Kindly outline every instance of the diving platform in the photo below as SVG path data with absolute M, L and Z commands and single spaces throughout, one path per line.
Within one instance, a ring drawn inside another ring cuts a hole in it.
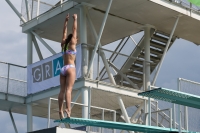
M 159 127 L 150 126 L 135 124 L 126 123 L 118 122 L 105 121 L 99 120 L 87 119 L 81 118 L 77 118 L 69 117 L 71 118 L 67 118 L 60 120 L 56 120 L 53 122 L 65 123 L 76 124 L 88 126 L 101 127 L 106 128 L 117 129 L 126 130 L 142 132 L 149 133 L 178 133 L 178 130 L 176 129 L 165 128 Z
M 91 88 L 91 106 L 94 106 L 103 108 L 107 109 L 116 110 L 120 109 L 117 100 L 117 96 L 121 96 L 125 105 L 125 107 L 128 107 L 138 105 L 142 103 L 145 99 L 147 100 L 147 99 L 137 95 L 138 93 L 142 91 L 122 86 L 116 85 L 111 84 L 106 82 L 92 80 L 90 79 L 80 78 L 75 82 L 72 94 L 72 101 L 78 91 L 81 91 L 81 88 L 84 87 Z M 11 95 L 13 94 L 7 94 L 1 92 L 0 93 L 0 104 L 4 106 L 0 106 L 0 110 L 7 111 L 11 110 L 13 113 L 26 114 L 26 104 L 31 103 L 33 116 L 41 117 L 45 118 L 49 117 L 47 112 L 48 108 L 49 98 L 52 98 L 57 99 L 60 88 L 61 87 L 57 86 L 49 89 L 32 94 L 26 96 L 26 97 Z M 51 119 L 57 119 L 59 118 L 58 113 L 58 102 L 53 100 L 52 99 L 50 113 L 51 111 Z M 72 116 L 79 117 L 81 117 L 81 111 L 82 105 L 77 105 L 75 104 L 72 110 Z M 101 113 L 103 113 L 99 110 L 100 111 L 91 112 L 92 114 L 90 115 L 96 115 L 95 119 L 96 118 L 101 118 Z M 76 103 L 81 103 L 81 100 L 82 96 L 80 95 L 77 100 Z M 6 100 L 6 95 L 9 97 Z
M 154 89 L 149 91 L 147 91 L 137 94 L 140 96 L 148 97 L 156 99 L 165 101 L 173 103 L 182 105 L 191 107 L 195 108 L 200 109 L 200 96 L 194 95 L 191 94 L 178 91 L 164 88 L 156 88 L 158 89 Z
M 176 29 L 174 36 L 190 41 L 198 45 L 200 44 L 200 40 L 198 38 L 199 32 L 200 34 L 200 29 L 195 27 L 200 27 L 200 15 L 198 11 L 195 11 L 187 7 L 181 6 L 168 0 L 126 0 L 126 2 L 118 0 L 114 0 L 111 7 L 102 37 L 101 42 L 102 46 L 118 40 L 129 35 L 135 34 L 143 30 L 143 25 L 148 24 L 152 25 L 157 29 L 155 30 L 161 31 L 166 34 L 170 34 L 174 24 L 178 15 L 181 15 L 180 20 Z M 73 1 L 68 1 L 59 6 L 57 6 L 40 15 L 21 25 L 23 33 L 27 33 L 31 30 L 36 32 L 40 37 L 59 42 L 61 41 L 63 24 L 65 17 L 67 13 L 73 14 L 76 13 L 80 16 L 80 11 L 78 7 L 82 4 L 86 6 L 90 19 L 93 24 L 96 31 L 99 32 L 106 9 L 109 1 L 105 0 L 101 0 L 101 2 L 98 0 L 71 0 Z M 87 44 L 95 44 L 96 41 L 92 32 L 89 24 L 87 27 Z M 69 27 L 72 27 L 72 22 L 69 21 Z M 71 33 L 71 28 L 69 28 L 69 33 Z M 78 36 L 80 36 L 80 32 L 78 30 Z M 24 16 L 25 18 L 28 16 Z

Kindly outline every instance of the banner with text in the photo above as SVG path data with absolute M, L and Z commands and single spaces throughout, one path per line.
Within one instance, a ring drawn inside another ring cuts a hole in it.
M 27 66 L 27 76 L 28 89 L 27 93 L 29 94 L 33 94 L 50 88 L 53 87 L 60 85 L 60 70 L 63 66 L 64 65 L 63 60 L 62 53 L 58 53 L 58 54 L 52 56 L 40 61 Z M 77 50 L 76 61 L 76 78 L 82 77 L 80 76 L 82 75 L 81 68 L 81 64 L 82 58 L 81 60 L 82 55 L 81 50 L 81 45 L 77 45 L 76 50 Z

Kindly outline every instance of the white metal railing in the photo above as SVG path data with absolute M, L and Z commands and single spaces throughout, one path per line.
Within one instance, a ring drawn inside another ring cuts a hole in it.
M 63 4 L 67 4 L 67 2 L 71 2 L 73 0 L 56 0 L 52 1 L 52 0 L 51 1 L 45 0 L 22 0 L 22 4 L 21 11 L 22 16 L 28 21 L 34 18 L 38 17 L 42 14 L 49 11 L 50 10 L 54 9 L 55 7 L 60 6 L 61 6 L 62 8 Z
M 1 70 L 0 76 L 0 80 L 1 84 L 0 88 L 0 92 L 2 92 L 6 94 L 6 100 L 8 95 L 9 94 L 21 96 L 25 96 L 27 95 L 27 91 L 26 70 L 26 66 L 22 66 L 10 63 L 2 62 L 0 62 L 0 72 Z M 7 69 L 7 73 L 6 71 Z
M 86 105 L 80 103 L 72 102 L 71 103 L 71 104 L 80 105 L 81 106 L 88 107 L 88 119 L 90 119 L 91 115 L 91 111 L 90 113 L 91 108 L 102 110 L 102 120 L 104 120 L 104 115 L 105 111 L 108 111 L 113 112 L 113 120 L 115 123 L 116 119 L 116 111 L 114 110 L 109 109 L 105 108 L 103 108 L 95 106 L 91 106 L 90 104 Z M 50 113 L 51 105 L 51 100 L 59 101 L 57 100 L 59 99 L 53 98 L 50 97 L 49 99 L 48 106 L 48 113 L 47 124 L 47 128 L 51 127 L 50 126 L 50 117 L 51 117 L 50 115 L 51 111 Z M 102 133 L 103 129 L 104 128 L 99 128 L 99 132 L 100 130 Z M 113 133 L 116 133 L 116 129 L 112 129 L 113 131 Z M 64 101 L 65 103 L 65 100 Z
M 178 6 L 183 7 L 191 11 L 191 12 L 195 12 L 199 14 L 200 14 L 200 7 L 197 6 L 193 4 L 186 0 L 163 0 L 166 1 L 170 2 Z

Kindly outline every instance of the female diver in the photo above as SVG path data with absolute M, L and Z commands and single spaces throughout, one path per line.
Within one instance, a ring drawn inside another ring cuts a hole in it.
M 59 111 L 59 115 L 60 119 L 64 118 L 63 107 L 63 103 L 64 97 L 65 95 L 66 105 L 66 109 L 64 110 L 69 118 L 71 114 L 71 94 L 72 90 L 75 80 L 76 76 L 75 61 L 76 54 L 77 34 L 77 14 L 75 14 L 72 16 L 74 20 L 73 22 L 72 33 L 67 36 L 67 25 L 69 18 L 69 13 L 66 17 L 64 24 L 63 32 L 63 36 L 61 44 L 63 56 L 64 64 L 60 72 L 60 92 L 58 96 Z

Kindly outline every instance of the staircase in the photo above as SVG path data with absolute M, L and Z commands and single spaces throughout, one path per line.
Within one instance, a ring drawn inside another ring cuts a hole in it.
M 136 47 L 133 51 L 130 56 L 126 61 L 120 70 L 124 74 L 135 84 L 139 87 L 134 89 L 139 89 L 142 87 L 143 83 L 143 61 L 145 56 L 144 47 L 145 46 L 144 41 L 144 35 Z M 157 31 L 156 32 L 153 28 L 150 33 L 151 37 L 150 44 L 150 59 L 152 63 L 151 62 L 150 72 L 152 73 L 156 67 L 159 63 L 161 59 L 167 43 L 169 38 L 169 35 L 167 35 L 161 32 Z M 120 85 L 133 88 L 132 87 L 128 82 L 121 78 L 121 77 L 119 74 L 115 76 L 116 83 L 117 83 Z M 168 49 L 169 49 L 175 40 L 176 38 L 177 37 L 173 36 Z M 131 58 L 131 57 L 135 57 L 136 59 Z

